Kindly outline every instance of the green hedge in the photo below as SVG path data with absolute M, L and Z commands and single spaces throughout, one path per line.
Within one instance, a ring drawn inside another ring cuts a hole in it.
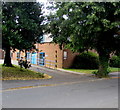
M 120 68 L 120 56 L 113 56 L 110 58 L 109 65 L 111 67 L 116 67 Z
M 72 68 L 81 69 L 98 69 L 99 63 L 99 59 L 97 54 L 92 52 L 85 52 L 81 53 L 81 54 L 76 56 L 73 63 Z

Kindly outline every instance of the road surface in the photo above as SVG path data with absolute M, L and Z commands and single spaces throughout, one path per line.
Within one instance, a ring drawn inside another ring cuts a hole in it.
M 37 71 L 43 72 L 53 76 L 53 78 L 51 79 L 43 80 L 39 80 L 15 81 L 3 81 L 2 102 L 3 109 L 4 108 L 118 108 L 118 77 L 118 73 L 112 73 L 113 78 L 107 79 L 102 79 L 94 78 L 93 76 L 84 74 L 74 74 L 67 72 L 57 70 L 47 69 L 49 68 L 36 67 L 34 66 L 30 69 Z

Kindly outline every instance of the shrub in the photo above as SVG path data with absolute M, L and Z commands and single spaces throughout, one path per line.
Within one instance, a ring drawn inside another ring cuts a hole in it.
M 92 52 L 85 52 L 81 53 L 81 54 L 76 56 L 73 63 L 72 68 L 81 69 L 98 69 L 99 63 L 99 59 L 97 54 Z
M 120 65 L 120 56 L 113 56 L 110 58 L 109 65 L 111 67 L 118 67 L 119 69 Z
M 94 74 L 96 77 L 98 75 L 98 71 L 93 71 L 92 74 Z M 107 69 L 107 73 L 108 75 L 111 71 L 110 67 L 108 68 Z

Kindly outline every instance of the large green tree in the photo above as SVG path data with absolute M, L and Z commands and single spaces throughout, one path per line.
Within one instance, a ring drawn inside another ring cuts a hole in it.
M 11 62 L 10 51 L 11 49 L 16 50 L 14 49 L 19 49 L 20 51 L 25 50 L 25 51 L 29 50 L 33 48 L 35 48 L 34 45 L 35 43 L 40 41 L 40 36 L 43 34 L 42 29 L 43 31 L 43 27 L 42 23 L 44 19 L 42 11 L 42 4 L 34 2 L 3 2 L 2 5 L 2 37 L 3 49 L 4 49 L 6 54 L 5 55 L 4 64 L 7 66 L 12 66 Z
M 56 13 L 52 14 L 48 16 L 47 31 L 47 32 L 51 33 L 53 38 L 54 42 L 58 43 L 61 45 L 65 44 L 66 46 L 67 47 L 74 51 L 81 52 L 90 49 L 94 49 L 98 52 L 99 56 L 99 67 L 98 71 L 97 76 L 101 77 L 105 77 L 109 74 L 108 73 L 107 71 L 109 58 L 111 53 L 115 54 L 120 52 L 119 44 L 120 42 L 120 35 L 118 34 L 120 29 L 120 2 L 62 2 L 60 3 L 58 2 L 53 5 L 55 6 L 50 9 L 56 9 Z

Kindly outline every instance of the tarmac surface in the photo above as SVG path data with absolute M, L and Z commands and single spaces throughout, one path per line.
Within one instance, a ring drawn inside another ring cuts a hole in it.
M 33 65 L 30 69 L 48 74 L 49 75 L 50 75 L 54 77 L 50 79 L 36 80 L 20 80 L 2 81 L 2 89 L 3 87 L 2 94 L 2 104 L 3 108 L 118 108 L 118 98 L 119 76 L 119 72 L 110 73 L 111 78 L 105 78 L 99 79 L 101 78 L 96 78 L 89 74 L 77 73 L 62 70 L 55 70 L 38 66 Z M 14 62 L 14 64 L 18 64 L 16 63 Z
M 96 80 L 80 82 L 72 83 L 67 83 L 59 85 L 59 84 L 54 85 L 42 86 L 35 87 L 31 88 L 13 89 L 12 91 L 12 89 L 5 91 L 3 91 L 2 96 L 2 104 L 3 108 L 118 108 L 118 80 L 116 79 L 106 79 L 108 80 L 102 79 L 104 80 Z
M 63 72 L 61 68 L 61 70 L 56 70 L 52 69 L 39 66 L 33 65 L 32 66 L 30 69 L 36 71 L 47 74 L 53 77 L 51 79 L 47 79 L 33 80 L 10 80 L 2 81 L 2 86 L 3 90 L 9 89 L 12 88 L 20 87 L 31 86 L 49 85 L 50 84 L 60 84 L 72 82 L 77 82 L 89 80 L 94 80 L 99 78 L 95 78 L 91 75 L 81 73 L 65 71 L 63 69 Z M 12 61 L 12 63 L 17 65 L 17 62 L 16 61 Z
M 59 69 L 60 70 L 54 69 L 52 69 L 44 67 L 33 65 L 32 66 L 30 69 L 35 71 L 47 74 L 53 77 L 51 79 L 47 79 L 33 80 L 10 80 L 2 81 L 2 89 L 4 90 L 12 88 L 24 87 L 29 86 L 41 86 L 39 85 L 43 86 L 53 84 L 58 84 L 71 83 L 87 81 L 97 80 L 101 80 L 101 79 L 94 77 L 92 77 L 94 76 L 90 74 L 86 74 L 77 72 L 73 72 L 65 70 Z M 114 78 L 118 77 L 119 73 L 120 72 L 113 72 L 115 73 L 110 73 L 111 78 L 112 77 L 116 77 Z M 12 60 L 12 63 L 16 65 L 18 65 L 17 61 Z M 0 60 L 0 64 L 3 63 L 3 60 Z

